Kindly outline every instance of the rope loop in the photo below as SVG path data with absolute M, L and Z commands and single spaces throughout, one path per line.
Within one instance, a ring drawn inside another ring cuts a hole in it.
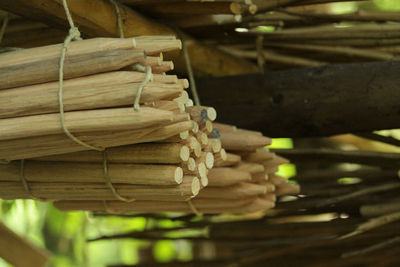
M 187 202 L 189 206 L 193 213 L 197 215 L 198 216 L 203 216 L 203 214 L 196 208 L 191 199 L 190 199 L 188 200 L 187 201 Z
M 5 33 L 5 31 L 7 27 L 9 20 L 9 14 L 8 12 L 3 20 L 2 27 L 1 25 L 0 32 L 0 45 L 2 41 Z
M 122 19 L 119 6 L 118 5 L 115 1 L 116 0 L 110 0 L 110 2 L 114 5 L 116 13 L 118 29 L 119 30 L 120 38 L 124 38 L 124 35 Z
M 115 197 L 116 198 L 121 201 L 126 202 L 132 202 L 136 200 L 133 198 L 129 199 L 122 196 L 118 193 L 111 181 L 111 179 L 109 175 L 108 168 L 107 155 L 106 150 L 103 150 L 103 170 L 104 174 L 105 182 L 107 186 L 111 191 Z
M 132 66 L 139 71 L 144 72 L 146 72 L 146 75 L 144 79 L 139 85 L 136 96 L 134 102 L 134 106 L 133 106 L 136 111 L 139 111 L 140 109 L 140 101 L 143 89 L 146 84 L 150 81 L 152 74 L 152 70 L 150 66 L 144 66 L 140 64 L 137 63 Z
M 25 161 L 23 158 L 20 162 L 20 180 L 26 192 L 30 197 L 32 199 L 42 201 L 46 201 L 46 199 L 45 198 L 41 198 L 35 197 L 32 193 L 29 185 L 25 177 Z
M 104 209 L 105 212 L 109 214 L 118 214 L 122 213 L 116 210 L 114 210 L 110 208 L 109 208 L 108 204 L 106 200 L 103 200 L 102 202 Z
M 59 110 L 61 126 L 63 131 L 66 136 L 76 143 L 89 149 L 100 151 L 104 148 L 93 146 L 81 140 L 76 137 L 68 130 L 65 122 L 65 118 L 63 100 L 63 91 L 64 69 L 64 63 L 68 46 L 72 40 L 82 40 L 81 35 L 78 29 L 74 24 L 67 5 L 66 0 L 63 0 L 63 4 L 66 15 L 70 26 L 69 33 L 65 39 L 62 47 L 61 54 L 59 62 L 59 79 L 58 96 Z

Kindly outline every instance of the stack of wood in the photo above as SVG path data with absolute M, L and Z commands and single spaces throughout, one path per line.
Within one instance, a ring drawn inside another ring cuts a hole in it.
M 210 108 L 196 106 L 187 108 L 190 112 L 192 118 L 200 124 L 200 134 L 194 134 L 184 141 L 191 148 L 191 157 L 183 168 L 186 175 L 195 175 L 201 179 L 201 189 L 198 195 L 191 199 L 190 202 L 172 199 L 159 201 L 155 199 L 151 200 L 136 201 L 131 203 L 119 201 L 107 201 L 108 211 L 119 212 L 178 212 L 214 214 L 219 213 L 245 213 L 268 210 L 275 206 L 276 196 L 288 194 L 297 194 L 300 186 L 288 183 L 286 179 L 274 174 L 278 170 L 278 166 L 289 161 L 268 151 L 265 146 L 270 144 L 270 139 L 257 132 L 244 130 L 231 126 L 218 123 L 208 124 L 212 127 L 208 130 L 207 112 Z M 105 211 L 103 201 L 60 201 L 55 203 L 56 207 L 62 210 L 76 210 Z M 194 136 L 203 144 L 203 150 L 208 152 L 202 152 L 196 155 L 196 149 L 191 146 L 192 141 L 196 143 Z M 194 156 L 193 165 L 198 167 L 192 170 L 190 160 Z M 198 119 L 202 112 L 204 117 L 202 121 Z M 221 147 L 221 143 L 229 151 L 228 153 Z M 204 131 L 209 134 L 208 138 L 203 135 Z M 208 143 L 203 141 L 202 135 L 204 140 L 208 139 Z M 201 168 L 202 163 L 206 168 Z M 201 169 L 205 169 L 204 174 Z
M 189 85 L 186 79 L 179 79 L 174 75 L 166 75 L 165 72 L 173 68 L 172 62 L 164 61 L 161 53 L 181 48 L 181 41 L 169 36 L 144 36 L 125 39 L 99 38 L 73 42 L 69 46 L 64 65 L 63 105 L 66 128 L 78 139 L 102 151 L 93 150 L 72 140 L 65 134 L 60 119 L 58 85 L 58 63 L 62 45 L 54 45 L 4 53 L 0 55 L 0 119 L 0 158 L 4 164 L 0 166 L 0 197 L 5 199 L 36 198 L 51 200 L 109 200 L 117 198 L 155 200 L 185 200 L 197 194 L 200 189 L 199 179 L 183 171 L 190 161 L 191 152 L 188 145 L 181 141 L 189 136 L 189 130 L 194 131 L 190 113 L 186 113 L 182 98 L 187 105 L 191 104 L 184 89 Z M 146 77 L 150 79 L 142 89 L 140 110 L 134 110 L 133 103 Z M 145 66 L 151 66 L 152 73 L 141 72 Z
M 276 197 L 279 196 L 299 193 L 300 187 L 295 184 L 289 183 L 287 179 L 275 174 L 278 170 L 279 165 L 289 163 L 288 160 L 271 152 L 265 147 L 271 143 L 270 139 L 262 135 L 261 132 L 239 129 L 234 126 L 218 123 L 214 123 L 214 127 L 220 132 L 222 146 L 228 151 L 225 157 L 223 155 L 215 164 L 216 168 L 211 171 L 213 175 L 210 174 L 210 187 L 200 193 L 198 198 L 217 197 L 227 199 L 232 203 L 231 199 L 236 199 L 242 201 L 244 196 L 248 196 L 247 203 L 258 203 L 260 206 L 254 205 L 245 205 L 241 208 L 254 208 L 260 210 L 272 208 L 275 206 Z M 218 193 L 217 187 L 223 187 L 227 194 Z
M 194 106 L 184 89 L 188 87 L 187 80 L 164 74 L 173 68 L 173 62 L 163 60 L 162 53 L 181 48 L 181 42 L 170 36 L 144 36 L 125 39 L 98 38 L 74 42 L 70 44 L 64 65 L 64 80 L 62 90 L 59 89 L 59 60 L 61 44 L 8 52 L 0 55 L 0 153 L 0 158 L 4 164 L 0 165 L 0 197 L 5 199 L 36 198 L 44 200 L 63 201 L 56 204 L 60 209 L 74 209 L 153 212 L 172 211 L 203 213 L 246 212 L 268 209 L 274 207 L 276 183 L 286 184 L 286 179 L 275 177 L 275 184 L 266 180 L 284 160 L 271 156 L 262 158 L 264 165 L 256 163 L 256 158 L 241 162 L 240 156 L 227 153 L 222 147 L 218 128 L 222 133 L 222 141 L 229 150 L 245 156 L 261 147 L 260 154 L 271 140 L 258 133 L 242 130 L 225 130 L 221 123 L 214 130 L 213 123 L 218 113 L 212 107 Z M 135 110 L 132 105 L 141 90 L 139 110 Z M 70 131 L 83 145 L 66 135 Z M 145 73 L 146 66 L 151 67 L 151 73 Z M 218 168 L 213 169 L 215 158 Z M 64 113 L 65 123 L 61 118 Z M 201 194 L 191 202 L 202 190 Z

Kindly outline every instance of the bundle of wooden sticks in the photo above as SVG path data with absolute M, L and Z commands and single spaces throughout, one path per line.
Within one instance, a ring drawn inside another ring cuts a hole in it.
M 212 140 L 213 145 L 209 144 L 204 150 L 213 152 L 213 165 L 210 160 L 205 162 L 207 168 L 204 177 L 198 167 L 197 174 L 201 179 L 201 189 L 198 194 L 191 199 L 189 203 L 182 201 L 175 201 L 171 199 L 166 201 L 146 200 L 130 203 L 119 201 L 107 201 L 107 206 L 109 210 L 117 213 L 122 212 L 189 212 L 213 214 L 218 213 L 245 213 L 268 210 L 275 206 L 276 196 L 299 193 L 299 186 L 288 183 L 286 179 L 273 174 L 278 170 L 278 166 L 289 161 L 268 151 L 265 146 L 270 144 L 270 139 L 257 132 L 240 129 L 236 127 L 213 122 L 213 130 L 208 141 Z M 104 211 L 104 202 L 98 201 L 60 201 L 55 203 L 56 207 L 62 210 L 77 210 Z M 184 168 L 184 173 L 188 172 L 188 168 Z M 229 152 L 221 147 L 221 143 Z M 220 137 L 220 139 L 215 139 L 211 137 Z M 200 109 L 203 107 L 195 107 Z
M 98 38 L 70 43 L 64 65 L 64 80 L 61 92 L 58 77 L 58 64 L 61 45 L 54 45 L 10 52 L 0 55 L 0 158 L 5 164 L 0 165 L 0 197 L 6 199 L 29 198 L 57 201 L 56 206 L 61 209 L 121 211 L 144 211 L 148 212 L 171 211 L 217 213 L 224 212 L 246 212 L 273 208 L 275 199 L 275 185 L 265 180 L 266 175 L 276 171 L 276 166 L 285 162 L 267 152 L 269 162 L 264 164 L 251 163 L 253 159 L 240 160 L 240 156 L 227 153 L 222 147 L 221 140 L 227 149 L 246 157 L 262 148 L 271 141 L 260 134 L 220 124 L 215 129 L 212 122 L 216 119 L 217 113 L 212 107 L 195 106 L 184 89 L 188 87 L 188 81 L 164 73 L 173 68 L 172 62 L 163 61 L 162 53 L 182 47 L 180 41 L 171 36 L 145 36 L 126 39 Z M 140 109 L 135 110 L 132 105 L 141 90 Z M 85 144 L 81 144 L 67 135 L 65 128 Z M 146 66 L 151 66 L 151 73 L 146 71 Z M 64 115 L 64 123 L 60 118 Z

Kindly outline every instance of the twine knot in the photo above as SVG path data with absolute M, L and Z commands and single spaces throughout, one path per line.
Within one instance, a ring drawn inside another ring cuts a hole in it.
M 82 40 L 80 31 L 78 29 L 76 26 L 69 28 L 69 35 L 72 41 L 73 40 Z

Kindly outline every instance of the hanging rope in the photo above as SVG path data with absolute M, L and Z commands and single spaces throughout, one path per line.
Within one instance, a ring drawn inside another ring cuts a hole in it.
M 68 130 L 65 122 L 65 118 L 63 100 L 63 88 L 64 64 L 67 48 L 71 41 L 76 40 L 82 40 L 81 35 L 77 27 L 75 27 L 74 23 L 67 5 L 66 0 L 62 0 L 67 19 L 70 26 L 69 33 L 65 39 L 62 48 L 59 64 L 59 79 L 58 94 L 59 110 L 60 118 L 62 129 L 66 136 L 68 136 L 71 140 L 80 145 L 93 150 L 102 151 L 103 148 L 96 147 L 86 143 L 77 138 Z
M 114 1 L 116 0 L 110 0 L 110 2 L 114 5 L 116 13 L 117 19 L 117 23 L 119 31 L 120 37 L 120 38 L 124 38 L 123 26 L 122 22 L 122 18 L 120 12 L 120 10 L 118 4 Z
M 140 111 L 140 106 L 139 102 L 140 102 L 142 91 L 145 85 L 150 81 L 152 73 L 152 70 L 150 66 L 144 66 L 137 63 L 137 64 L 132 65 L 139 71 L 147 73 L 144 79 L 139 85 L 136 96 L 134 101 L 134 105 L 133 106 L 136 111 Z M 124 38 L 123 24 L 119 6 L 118 5 L 115 1 L 116 0 L 110 0 L 110 2 L 114 5 L 117 19 L 117 24 L 119 32 L 120 38 Z
M 193 212 L 195 214 L 198 216 L 203 216 L 203 215 L 195 206 L 191 200 L 190 198 L 188 201 L 187 199 L 187 202 L 190 208 Z
M 186 42 L 183 37 L 183 35 L 178 29 L 178 33 L 180 38 L 182 42 L 182 48 L 184 55 L 185 63 L 189 78 L 190 84 L 191 94 L 192 92 L 194 102 L 196 106 L 201 106 L 199 96 L 197 90 L 195 81 L 193 71 L 191 64 L 190 57 L 188 51 L 187 52 Z
M 7 26 L 9 21 L 9 14 L 8 12 L 3 20 L 3 23 L 0 30 L 0 45 L 1 45 L 5 32 Z
M 258 35 L 256 39 L 257 58 L 258 67 L 260 72 L 260 73 L 264 73 L 265 58 L 264 55 L 263 45 L 264 39 L 264 35 Z
M 137 112 L 140 108 L 140 101 L 143 89 L 146 84 L 150 81 L 152 74 L 152 70 L 150 66 L 143 66 L 137 63 L 132 66 L 139 71 L 144 72 L 146 72 L 146 75 L 144 79 L 139 85 L 136 96 L 134 102 L 134 108 Z
M 114 210 L 110 208 L 109 208 L 108 204 L 106 200 L 104 200 L 102 201 L 104 209 L 104 210 L 106 213 L 113 214 L 120 214 L 121 212 Z
M 117 191 L 113 185 L 109 176 L 108 168 L 107 155 L 106 150 L 103 150 L 103 166 L 105 182 L 115 197 L 119 200 L 125 202 L 132 202 L 136 200 L 132 198 L 133 199 L 126 198 L 120 195 Z
M 25 167 L 25 161 L 23 158 L 20 162 L 20 180 L 25 190 L 30 197 L 35 200 L 46 201 L 46 199 L 42 198 L 35 197 L 32 193 L 28 183 L 25 177 L 24 171 Z

